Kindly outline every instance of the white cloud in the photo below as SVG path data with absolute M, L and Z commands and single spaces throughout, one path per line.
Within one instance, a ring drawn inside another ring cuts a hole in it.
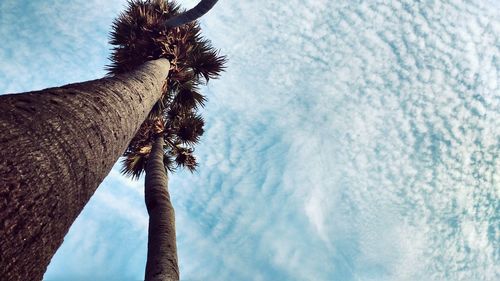
M 221 1 L 202 21 L 205 33 L 230 59 L 227 72 L 207 88 L 209 101 L 205 110 L 207 129 L 199 148 L 200 171 L 192 175 L 184 172 L 171 176 L 170 187 L 177 216 L 179 252 L 183 277 L 190 280 L 494 280 L 499 278 L 499 238 L 498 217 L 500 150 L 498 130 L 500 126 L 498 43 L 500 31 L 498 3 L 493 1 L 439 1 L 422 3 L 413 1 L 373 2 L 304 1 L 292 0 L 285 4 L 274 1 Z M 76 251 L 78 258 L 95 256 L 99 261 L 115 254 L 132 255 L 136 261 L 144 261 L 145 221 L 141 183 L 130 183 L 114 171 L 98 192 L 65 244 L 60 260 Z M 41 62 L 24 67 L 19 64 L 20 56 L 33 61 L 26 43 L 0 48 L 0 57 L 9 58 L 0 68 L 0 77 L 5 89 L 28 89 L 48 82 L 61 83 L 52 76 L 38 76 L 31 73 L 50 64 L 55 73 L 75 72 L 64 77 L 68 79 L 89 77 L 101 71 L 106 47 L 104 43 L 88 44 L 89 40 L 102 41 L 104 37 L 86 37 L 80 33 L 105 34 L 113 12 L 121 8 L 121 0 L 99 8 L 110 12 L 103 16 L 93 1 L 86 11 L 70 22 L 63 13 L 54 18 L 57 23 L 68 22 L 68 26 L 47 25 L 57 29 L 63 39 L 50 46 L 59 52 L 38 51 Z M 127 272 L 135 278 L 142 278 L 142 265 L 137 263 Z M 107 273 L 118 272 L 126 262 L 108 262 Z M 97 58 L 80 70 L 81 58 Z M 11 9 L 13 1 L 3 1 L 1 10 Z M 112 237 L 126 240 L 130 249 L 116 241 Z M 1 23 L 0 34 L 4 37 L 6 23 Z M 73 40 L 83 47 L 64 45 Z M 105 245 L 102 250 L 94 251 L 96 245 Z M 100 233 L 112 241 L 98 239 Z M 88 225 L 89 235 L 81 234 Z

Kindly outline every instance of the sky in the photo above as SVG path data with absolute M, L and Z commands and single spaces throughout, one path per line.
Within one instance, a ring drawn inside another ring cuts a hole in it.
M 197 173 L 181 172 L 170 175 L 170 192 L 175 209 L 181 280 L 189 281 L 346 280 L 500 280 L 500 2 L 494 0 L 390 1 L 265 0 L 243 1 L 221 0 L 201 21 L 204 34 L 229 60 L 227 71 L 203 90 L 209 99 L 203 113 L 206 120 L 206 131 L 196 151 L 201 166 Z M 103 77 L 110 53 L 108 41 L 111 22 L 124 8 L 124 0 L 34 0 L 0 0 L 0 94 L 35 90 Z M 143 201 L 143 179 L 135 181 L 120 175 L 118 163 L 99 188 L 73 225 L 44 276 L 45 281 L 143 280 L 146 255 L 148 217 Z M 188 9 L 198 1 L 178 1 Z

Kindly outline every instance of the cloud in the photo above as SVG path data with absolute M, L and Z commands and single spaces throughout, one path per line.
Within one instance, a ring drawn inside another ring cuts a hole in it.
M 99 78 L 105 74 L 104 68 L 109 51 L 109 47 L 107 38 L 111 22 L 118 14 L 126 2 L 125 0 L 101 1 L 73 1 L 69 3 L 64 3 L 60 1 L 45 1 L 41 2 L 6 0 L 0 3 L 1 16 L 0 21 L 0 36 L 3 40 L 0 55 L 1 67 L 0 78 L 4 82 L 0 86 L 0 93 L 9 93 L 33 90 L 75 82 Z
M 229 57 L 228 71 L 204 89 L 209 99 L 204 115 L 207 121 L 206 132 L 197 151 L 201 166 L 198 173 L 180 172 L 170 177 L 171 196 L 176 210 L 179 256 L 183 280 L 497 280 L 500 274 L 496 267 L 500 257 L 498 217 L 500 150 L 498 130 L 500 126 L 498 40 L 500 29 L 498 2 L 490 1 L 442 1 L 421 3 L 412 1 L 378 2 L 293 1 L 284 4 L 273 1 L 222 1 L 201 20 L 206 36 Z M 62 12 L 69 6 L 58 3 L 49 11 L 40 4 L 29 13 L 42 31 L 32 39 L 1 47 L 0 83 L 5 91 L 21 91 L 44 85 L 101 76 L 108 48 L 104 43 L 110 20 L 122 6 L 122 1 L 85 4 L 76 1 L 71 13 Z M 121 280 L 142 278 L 145 260 L 146 218 L 142 195 L 142 183 L 124 180 L 115 169 L 100 188 L 73 227 L 45 277 L 105 278 L 124 276 Z M 1 16 L 0 38 L 21 30 L 13 28 L 5 11 Z M 20 9 L 16 1 L 3 1 L 0 11 Z M 29 42 L 47 43 L 50 50 L 31 50 Z M 36 56 L 40 61 L 22 68 L 20 61 L 33 61 Z M 48 35 L 47 29 L 61 34 L 58 39 Z M 55 71 L 37 75 L 48 66 Z M 88 7 L 88 13 L 80 13 L 77 7 Z M 48 11 L 55 13 L 54 18 L 43 17 Z
M 249 222 L 262 227 L 252 238 L 267 237 L 257 243 L 266 250 L 253 252 L 253 264 L 270 264 L 289 280 L 390 280 L 495 279 L 499 273 L 494 266 L 498 259 L 497 227 L 493 224 L 499 194 L 494 180 L 498 175 L 498 111 L 497 64 L 498 48 L 495 44 L 499 25 L 490 3 L 455 4 L 448 2 L 431 5 L 403 3 L 349 5 L 327 2 L 317 6 L 309 2 L 292 1 L 285 6 L 274 3 L 224 3 L 216 20 L 208 17 L 206 31 L 217 45 L 225 46 L 230 58 L 229 72 L 212 86 L 208 118 L 207 143 L 201 146 L 202 159 L 217 164 L 202 168 L 200 186 L 215 186 L 212 192 L 204 192 L 188 202 L 192 209 L 215 221 L 204 233 L 213 233 L 214 239 L 232 244 L 234 237 L 246 237 L 245 227 Z M 238 246 L 236 255 L 230 248 L 225 255 L 244 256 L 245 250 Z M 236 27 L 222 22 L 237 22 L 242 18 L 247 20 Z
M 73 280 L 141 280 L 144 271 L 147 240 L 147 230 L 148 222 L 147 213 L 143 201 L 142 187 L 140 182 L 128 180 L 118 174 L 118 167 L 115 167 L 110 174 L 101 185 L 69 231 L 62 246 L 52 260 L 44 279 L 48 281 Z

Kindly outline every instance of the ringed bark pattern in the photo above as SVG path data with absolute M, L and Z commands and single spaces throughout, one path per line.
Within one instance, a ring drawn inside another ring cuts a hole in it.
M 124 150 L 159 98 L 170 67 L 168 60 L 160 59 L 147 63 L 128 73 L 100 79 L 32 92 L 0 96 L 0 203 L 0 280 L 7 281 L 42 280 L 44 272 L 71 225 Z

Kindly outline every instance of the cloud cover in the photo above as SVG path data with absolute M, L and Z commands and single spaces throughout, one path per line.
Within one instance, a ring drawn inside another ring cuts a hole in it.
M 222 1 L 201 21 L 206 36 L 229 57 L 228 71 L 205 90 L 209 99 L 205 112 L 207 129 L 199 148 L 200 170 L 194 174 L 181 172 L 171 176 L 170 186 L 177 217 L 178 245 L 183 280 L 497 280 L 500 276 L 497 265 L 500 261 L 500 157 L 499 29 L 499 5 L 492 1 L 319 1 L 290 0 L 286 5 L 277 1 Z M 20 39 L 0 48 L 3 60 L 0 69 L 1 92 L 26 90 L 101 76 L 107 54 L 106 35 L 110 21 L 122 7 L 124 1 L 61 3 L 55 0 L 50 11 L 59 17 L 47 21 L 38 2 L 31 13 L 40 34 L 34 39 Z M 145 262 L 147 217 L 143 203 L 141 183 L 123 179 L 115 169 L 101 186 L 72 229 L 45 276 L 47 280 L 141 280 Z M 8 1 L 0 3 L 1 38 L 10 34 L 16 2 Z M 48 48 L 25 51 L 18 46 L 31 45 L 31 40 Z M 67 12 L 70 6 L 78 11 L 87 5 L 89 13 Z M 66 44 L 73 39 L 80 44 Z M 20 62 L 37 61 L 27 65 Z

